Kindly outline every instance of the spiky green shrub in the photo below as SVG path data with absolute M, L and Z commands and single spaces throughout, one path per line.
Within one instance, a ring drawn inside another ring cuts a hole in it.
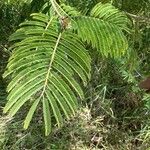
M 91 64 L 91 59 L 86 47 L 87 43 L 93 50 L 97 50 L 99 54 L 105 57 L 109 57 L 118 58 L 125 54 L 128 46 L 126 38 L 123 33 L 127 28 L 128 21 L 125 15 L 111 5 L 98 3 L 92 10 L 90 16 L 84 16 L 79 13 L 74 13 L 70 16 L 71 7 L 65 7 L 65 10 L 60 7 L 55 1 L 51 0 L 51 10 L 49 15 L 38 13 L 31 14 L 31 19 L 21 24 L 19 29 L 9 38 L 14 43 L 9 49 L 13 51 L 7 66 L 7 69 L 4 74 L 4 77 L 9 77 L 11 80 L 7 87 L 8 97 L 7 96 L 8 101 L 4 109 L 4 113 L 8 113 L 12 118 L 25 104 L 28 104 L 29 110 L 24 122 L 24 128 L 27 129 L 32 119 L 34 114 L 39 108 L 42 109 L 45 127 L 45 135 L 48 135 L 55 123 L 60 127 L 62 126 L 64 117 L 68 119 L 74 115 L 79 105 L 79 100 L 84 99 L 84 95 L 82 85 L 86 86 L 90 78 Z

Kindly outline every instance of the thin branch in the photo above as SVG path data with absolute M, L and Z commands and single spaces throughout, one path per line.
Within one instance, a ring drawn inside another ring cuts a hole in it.
M 150 18 L 148 17 L 135 15 L 127 12 L 125 12 L 127 15 L 136 20 L 140 22 L 143 22 L 150 23 Z
M 56 1 L 54 0 L 50 0 L 51 3 L 53 8 L 54 8 L 54 10 L 61 19 L 62 16 L 59 11 L 57 7 L 59 6 L 55 6 L 58 4 L 54 2 Z
M 58 40 L 57 38 L 56 44 L 54 48 L 54 51 L 53 51 L 49 65 L 48 71 L 47 72 L 45 81 L 42 92 L 40 96 L 40 98 L 44 95 L 48 82 L 49 76 L 51 75 L 52 63 L 53 63 L 56 52 L 57 48 L 61 38 L 62 33 L 59 33 Z

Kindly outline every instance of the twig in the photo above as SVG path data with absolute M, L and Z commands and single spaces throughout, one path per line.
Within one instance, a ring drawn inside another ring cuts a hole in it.
M 150 23 L 150 18 L 148 17 L 135 15 L 127 12 L 125 12 L 127 15 L 136 20 L 140 22 L 143 22 Z

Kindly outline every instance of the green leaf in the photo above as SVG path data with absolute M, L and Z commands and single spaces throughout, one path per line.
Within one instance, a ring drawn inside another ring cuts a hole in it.
M 42 101 L 43 103 L 43 112 L 45 127 L 45 135 L 48 136 L 50 134 L 51 130 L 51 119 L 50 110 L 49 103 L 47 99 L 48 98 L 44 98 L 44 96 Z
M 24 128 L 27 129 L 31 121 L 34 116 L 34 112 L 38 109 L 39 106 L 42 107 L 43 115 L 43 124 L 45 128 L 45 136 L 49 135 L 56 123 L 58 127 L 62 127 L 64 119 L 69 119 L 74 115 L 78 108 L 78 100 L 84 98 L 84 96 L 81 84 L 78 80 L 77 76 L 81 78 L 83 85 L 86 85 L 90 77 L 91 64 L 91 59 L 83 43 L 77 34 L 71 32 L 65 31 L 62 33 L 58 33 L 56 27 L 56 23 L 55 17 L 50 18 L 43 14 L 36 13 L 30 16 L 33 16 L 32 20 L 25 22 L 21 24 L 19 29 L 9 38 L 15 44 L 11 46 L 12 54 L 7 65 L 7 68 L 3 76 L 5 77 L 9 77 L 11 80 L 7 87 L 8 95 L 8 101 L 4 109 L 4 113 L 8 113 L 10 116 L 14 116 L 20 109 L 23 109 L 23 106 L 27 104 L 31 106 L 28 112 L 24 122 Z M 31 98 L 34 103 L 31 104 Z
M 35 100 L 30 109 L 25 119 L 24 124 L 24 129 L 27 129 L 29 125 L 35 111 L 40 101 L 40 98 L 39 98 Z
M 89 44 L 91 44 L 93 48 L 96 48 L 97 50 L 102 56 L 107 57 L 111 56 L 112 57 L 117 58 L 122 56 L 126 53 L 128 46 L 127 40 L 122 31 L 121 28 L 116 25 L 117 24 L 109 23 L 108 21 L 104 21 L 100 19 L 92 17 L 87 17 L 83 16 L 81 17 L 77 17 L 73 20 L 75 20 L 77 24 L 77 28 L 74 30 L 77 30 L 77 32 L 81 39 Z

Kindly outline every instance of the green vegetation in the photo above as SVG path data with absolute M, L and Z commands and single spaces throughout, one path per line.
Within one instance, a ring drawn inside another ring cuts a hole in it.
M 1 19 L 0 30 L 0 94 L 0 146 L 2 150 L 21 150 L 26 149 L 51 150 L 97 150 L 101 149 L 114 150 L 132 150 L 137 149 L 146 150 L 150 150 L 150 95 L 138 87 L 139 82 L 149 75 L 150 63 L 149 59 L 150 55 L 150 0 L 131 1 L 129 0 L 124 1 L 120 0 L 33 0 L 24 0 L 20 1 L 14 0 L 8 1 L 4 0 L 0 2 L 0 15 Z

